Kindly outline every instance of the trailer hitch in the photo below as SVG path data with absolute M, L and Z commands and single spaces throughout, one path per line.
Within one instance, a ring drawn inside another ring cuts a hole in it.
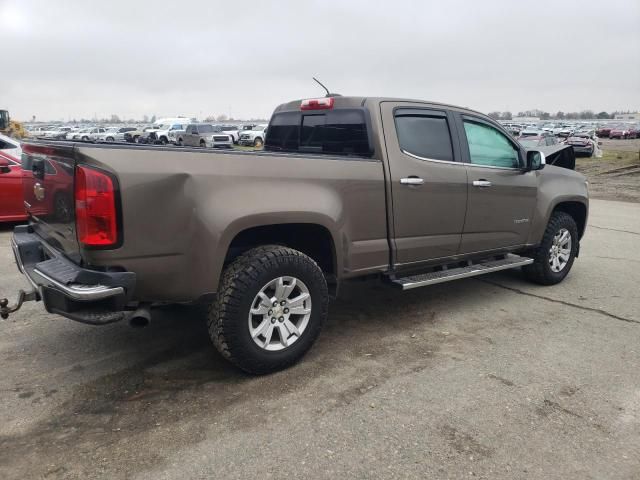
M 27 292 L 20 290 L 18 294 L 18 300 L 14 306 L 9 306 L 9 300 L 6 298 L 0 299 L 0 318 L 7 319 L 10 313 L 12 313 L 20 309 L 24 302 L 31 301 L 40 301 L 40 296 L 37 290 L 34 289 Z

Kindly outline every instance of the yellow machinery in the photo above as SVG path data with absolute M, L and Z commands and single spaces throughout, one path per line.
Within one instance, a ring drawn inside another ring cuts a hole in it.
M 11 120 L 8 111 L 0 109 L 0 133 L 19 139 L 27 136 L 27 132 L 22 124 L 16 121 Z

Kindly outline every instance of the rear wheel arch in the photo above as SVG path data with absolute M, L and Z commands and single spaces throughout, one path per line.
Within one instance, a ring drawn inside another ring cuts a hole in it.
M 340 260 L 336 245 L 336 241 L 333 234 L 326 226 L 316 223 L 276 223 L 249 227 L 235 233 L 229 242 L 225 250 L 225 258 L 222 270 L 234 260 L 245 252 L 253 248 L 265 245 L 280 245 L 292 248 L 303 253 L 311 258 L 318 264 L 325 275 L 330 286 L 330 292 L 335 293 Z

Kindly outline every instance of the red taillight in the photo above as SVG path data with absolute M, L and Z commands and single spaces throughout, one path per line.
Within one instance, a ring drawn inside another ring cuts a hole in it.
M 98 246 L 102 247 L 115 245 L 118 240 L 115 186 L 111 177 L 105 173 L 79 165 L 76 169 L 75 184 L 75 209 L 78 241 L 87 246 Z
M 325 98 L 307 99 L 302 101 L 300 108 L 302 110 L 323 110 L 332 109 L 334 105 L 334 97 L 323 97 Z

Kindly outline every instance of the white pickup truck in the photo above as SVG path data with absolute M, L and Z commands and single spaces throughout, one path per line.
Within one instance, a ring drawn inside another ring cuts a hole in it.
M 267 129 L 267 124 L 261 124 L 252 127 L 249 129 L 240 131 L 239 139 L 238 143 L 241 145 L 246 146 L 262 147 L 263 146 Z

